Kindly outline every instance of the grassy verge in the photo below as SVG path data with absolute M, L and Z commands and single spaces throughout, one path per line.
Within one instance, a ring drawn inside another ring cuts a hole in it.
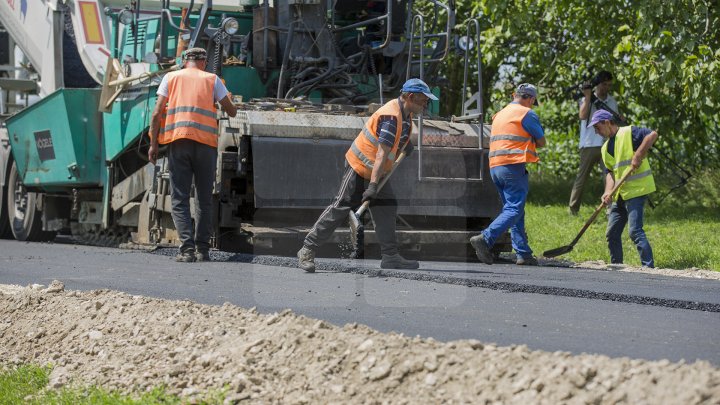
M 710 197 L 717 193 L 719 185 L 711 179 L 716 175 L 698 176 L 696 182 L 683 189 L 679 190 L 655 209 L 645 206 L 645 230 L 652 246 L 657 267 L 681 269 L 693 267 L 720 271 L 720 202 Z M 526 213 L 527 230 L 531 245 L 538 255 L 546 250 L 570 244 L 597 206 L 602 189 L 596 184 L 586 191 L 583 205 L 577 217 L 570 216 L 566 208 L 572 184 L 570 180 L 546 179 L 536 175 L 532 183 Z M 578 242 L 573 251 L 563 257 L 573 261 L 602 260 L 609 262 L 609 253 L 605 237 L 607 221 L 603 211 Z M 625 264 L 640 265 L 638 254 L 628 235 L 626 226 L 623 239 L 624 258 Z
M 50 367 L 41 367 L 33 365 L 24 365 L 14 368 L 0 369 L 0 404 L 74 404 L 124 404 L 128 405 L 141 404 L 180 404 L 181 400 L 177 397 L 169 394 L 162 388 L 157 388 L 152 391 L 130 396 L 96 387 L 76 388 L 63 388 L 59 390 L 46 390 L 45 388 L 49 381 Z M 203 403 L 222 403 L 218 397 L 217 402 L 211 399 Z

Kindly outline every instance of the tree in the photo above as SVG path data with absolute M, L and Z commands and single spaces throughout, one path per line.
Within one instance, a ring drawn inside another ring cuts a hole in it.
M 661 136 L 658 142 L 674 159 L 696 169 L 720 166 L 720 127 L 720 29 L 720 10 L 717 2 L 709 0 L 646 1 L 530 0 L 501 1 L 493 0 L 458 0 L 456 4 L 458 16 L 475 16 L 481 23 L 485 111 L 496 111 L 506 103 L 513 88 L 519 83 L 530 82 L 539 85 L 541 104 L 538 110 L 558 157 L 573 152 L 578 134 L 577 105 L 572 96 L 580 82 L 601 70 L 610 70 L 615 76 L 615 92 L 624 114 L 634 124 L 657 129 Z M 443 111 L 446 115 L 459 112 L 462 101 L 462 56 L 454 54 L 442 72 L 456 91 L 443 100 Z M 561 162 L 548 167 L 560 174 L 572 173 L 575 167 Z M 455 32 L 464 36 L 464 22 L 460 20 Z M 659 169 L 673 169 L 660 158 Z

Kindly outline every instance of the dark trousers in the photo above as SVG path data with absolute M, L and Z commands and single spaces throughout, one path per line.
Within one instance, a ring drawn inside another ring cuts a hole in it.
M 579 170 L 573 185 L 569 203 L 569 209 L 574 213 L 578 213 L 581 203 L 581 199 L 585 185 L 590 174 L 595 167 L 599 167 L 602 170 L 601 162 L 602 163 L 601 147 L 588 147 L 580 149 L 580 165 Z
M 338 227 L 343 225 L 348 226 L 348 217 L 351 210 L 355 210 L 361 205 L 362 195 L 368 183 L 364 178 L 360 176 L 346 163 L 347 167 L 343 176 L 340 188 L 332 203 L 322 213 L 311 230 L 305 238 L 304 245 L 312 249 L 316 249 L 326 241 Z M 397 254 L 396 226 L 397 204 L 389 182 L 378 193 L 378 198 L 372 200 L 369 208 L 375 227 L 375 232 L 381 248 L 381 253 L 385 255 Z
M 181 242 L 180 252 L 192 251 L 196 249 L 203 250 L 209 249 L 209 243 L 213 228 L 213 217 L 212 192 L 216 174 L 217 156 L 217 149 L 188 139 L 180 139 L 169 144 L 168 153 L 172 207 L 172 217 Z M 196 212 L 196 227 L 193 238 L 193 227 L 190 206 L 190 201 L 193 179 L 195 184 Z

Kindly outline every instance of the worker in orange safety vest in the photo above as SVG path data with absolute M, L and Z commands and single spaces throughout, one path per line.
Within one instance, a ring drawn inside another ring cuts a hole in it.
M 167 153 L 170 176 L 170 185 L 172 205 L 172 216 L 181 244 L 177 262 L 209 261 L 209 243 L 212 232 L 212 191 L 216 174 L 218 135 L 217 112 L 215 103 L 219 102 L 222 108 L 229 116 L 234 117 L 237 111 L 225 86 L 217 75 L 205 71 L 207 54 L 204 48 L 190 48 L 183 56 L 184 66 L 182 70 L 166 74 L 157 91 L 157 99 L 150 123 L 150 146 L 147 157 L 154 165 L 157 159 L 160 144 L 168 145 Z M 196 195 L 196 228 L 194 234 L 190 209 L 190 195 L 194 179 Z
M 516 89 L 513 101 L 493 117 L 490 141 L 489 161 L 491 177 L 499 192 L 503 205 L 501 213 L 482 233 L 471 238 L 470 242 L 474 249 L 479 260 L 487 264 L 493 264 L 493 254 L 490 250 L 498 238 L 509 229 L 513 248 L 516 253 L 516 265 L 537 265 L 537 260 L 532 254 L 525 230 L 525 215 L 524 208 L 529 188 L 526 164 L 538 162 L 539 160 L 536 148 L 546 146 L 546 140 L 537 114 L 531 109 L 537 104 L 537 89 L 533 84 L 523 83 Z
M 378 191 L 378 183 L 383 176 L 390 171 L 395 161 L 404 150 L 407 156 L 412 152 L 413 146 L 410 140 L 413 116 L 422 113 L 430 100 L 437 100 L 436 96 L 431 93 L 428 85 L 419 79 L 410 79 L 402 87 L 400 97 L 388 102 L 375 112 L 365 124 L 345 155 L 347 166 L 338 192 L 331 205 L 326 208 L 306 237 L 302 248 L 298 251 L 299 267 L 308 272 L 315 272 L 315 251 L 325 240 L 329 239 L 336 228 L 347 220 L 350 210 L 369 200 L 376 234 L 381 250 L 381 268 L 416 269 L 420 266 L 417 261 L 405 259 L 398 253 L 396 233 L 397 202 L 394 197 L 390 183 L 386 183 L 382 189 Z

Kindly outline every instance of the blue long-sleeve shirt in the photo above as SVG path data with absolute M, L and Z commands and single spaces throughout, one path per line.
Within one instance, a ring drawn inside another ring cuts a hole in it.
M 544 130 L 540 123 L 539 116 L 531 109 L 525 116 L 521 122 L 522 126 L 534 139 L 538 140 L 544 137 Z M 517 102 L 513 102 L 510 104 L 520 104 Z

